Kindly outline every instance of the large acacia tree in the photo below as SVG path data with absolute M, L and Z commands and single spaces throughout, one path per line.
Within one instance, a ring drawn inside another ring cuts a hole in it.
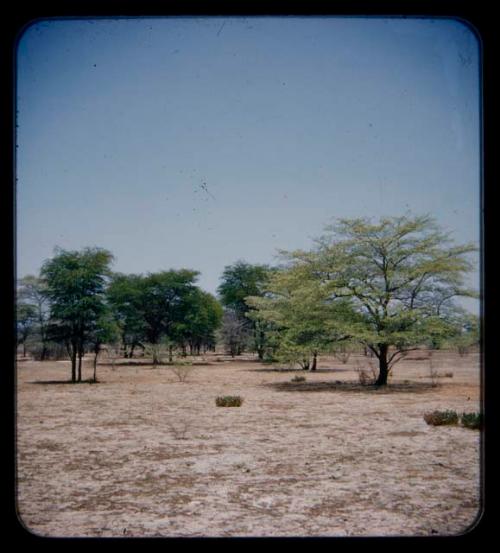
M 106 250 L 99 248 L 86 248 L 81 251 L 68 251 L 61 249 L 56 249 L 56 255 L 44 263 L 41 270 L 41 276 L 44 281 L 46 288 L 45 292 L 50 301 L 50 332 L 53 339 L 63 343 L 66 347 L 71 360 L 71 382 L 82 381 L 82 359 L 85 351 L 96 328 L 97 322 L 106 310 L 105 299 L 105 289 L 110 270 L 109 266 L 113 258 L 112 254 Z
M 386 217 L 375 223 L 366 218 L 342 219 L 326 229 L 325 235 L 317 240 L 315 248 L 310 251 L 297 251 L 284 254 L 289 264 L 288 268 L 302 283 L 303 287 L 316 288 L 323 304 L 332 307 L 339 302 L 348 303 L 356 317 L 336 318 L 346 339 L 356 340 L 370 349 L 379 361 L 379 372 L 376 385 L 385 385 L 392 366 L 412 349 L 431 342 L 452 332 L 450 322 L 447 318 L 445 306 L 450 306 L 456 296 L 477 296 L 475 292 L 465 286 L 465 276 L 473 267 L 468 255 L 477 250 L 473 244 L 454 245 L 448 234 L 444 233 L 430 216 Z
M 327 291 L 313 280 L 305 278 L 300 267 L 276 270 L 268 282 L 266 293 L 262 297 L 247 297 L 247 303 L 254 308 L 250 313 L 250 317 L 273 324 L 272 334 L 275 344 L 275 359 L 292 365 L 298 364 L 305 370 L 316 370 L 318 356 L 322 353 L 329 352 L 339 343 L 344 343 L 350 339 L 350 332 L 347 328 L 347 320 L 351 326 L 359 319 L 347 301 L 330 302 Z

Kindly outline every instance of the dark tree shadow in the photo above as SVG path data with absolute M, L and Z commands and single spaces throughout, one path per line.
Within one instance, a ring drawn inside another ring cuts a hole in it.
M 372 394 L 399 393 L 403 392 L 410 393 L 425 393 L 437 390 L 439 386 L 433 385 L 431 383 L 407 381 L 391 383 L 385 386 L 365 385 L 355 382 L 350 381 L 344 382 L 338 381 L 306 382 L 288 382 L 266 383 L 261 385 L 282 392 L 323 392 L 325 391 L 338 392 L 368 393 Z
M 105 360 L 98 363 L 98 366 L 140 366 L 149 367 L 153 366 L 152 360 L 138 360 L 116 361 L 113 363 Z M 177 362 L 159 362 L 154 366 L 159 367 L 167 367 L 176 366 Z M 213 365 L 217 363 L 213 362 L 194 361 L 190 364 L 194 366 L 198 366 Z
M 82 384 L 94 384 L 103 383 L 99 380 L 89 379 L 85 379 L 81 381 L 76 381 L 74 382 L 70 380 L 50 380 L 42 381 L 44 380 L 29 381 L 28 384 L 50 385 L 71 384 L 75 385 Z
M 318 368 L 314 371 L 295 369 L 273 367 L 269 366 L 271 367 L 252 369 L 247 370 L 253 372 L 276 373 L 293 373 L 301 376 L 308 374 L 328 373 L 347 372 L 351 372 L 354 370 L 351 368 Z

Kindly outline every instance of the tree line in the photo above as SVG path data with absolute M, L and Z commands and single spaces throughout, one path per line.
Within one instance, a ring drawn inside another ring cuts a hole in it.
M 412 350 L 423 346 L 438 348 L 448 342 L 464 347 L 479 341 L 479 320 L 455 303 L 457 296 L 478 297 L 477 292 L 464 285 L 465 277 L 473 267 L 469 256 L 477 249 L 471 244 L 456 246 L 430 216 L 404 216 L 379 219 L 375 224 L 368 219 L 339 219 L 336 224 L 325 228 L 324 235 L 316 239 L 312 249 L 280 252 L 282 262 L 275 267 L 238 261 L 224 268 L 216 298 L 195 285 L 200 272 L 187 269 L 163 271 L 141 275 L 115 273 L 111 271 L 112 253 L 100 248 L 86 248 L 81 251 L 56 250 L 54 257 L 44 262 L 39 276 L 25 276 L 19 283 L 17 309 L 18 342 L 25 348 L 30 336 L 36 336 L 36 353 L 39 359 L 46 360 L 50 347 L 64 348 L 71 361 L 71 380 L 82 380 L 82 358 L 86 352 L 94 352 L 94 380 L 97 357 L 103 345 L 120 341 L 123 356 L 132 357 L 137 349 L 148 350 L 154 364 L 160 363 L 160 350 L 167 347 L 170 363 L 175 351 L 187 356 L 212 349 L 220 342 L 233 357 L 247 350 L 255 352 L 260 360 L 277 361 L 315 371 L 318 356 L 346 347 L 362 347 L 378 360 L 377 385 L 385 385 L 392 367 Z

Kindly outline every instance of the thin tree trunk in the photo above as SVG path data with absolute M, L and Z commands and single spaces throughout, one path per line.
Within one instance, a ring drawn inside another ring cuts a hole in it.
M 310 371 L 315 371 L 317 368 L 317 352 L 314 352 L 313 355 L 313 359 Z
M 78 382 L 81 382 L 82 380 L 82 363 L 83 351 L 81 347 L 79 347 L 78 352 Z
M 73 342 L 71 349 L 71 380 L 73 383 L 76 382 L 76 361 L 77 355 L 76 346 Z
M 169 345 L 169 363 L 172 363 L 173 361 L 173 346 L 171 345 Z
M 388 346 L 385 344 L 380 344 L 379 349 L 379 374 L 374 386 L 383 386 L 387 385 L 388 376 L 389 372 L 389 365 L 387 357 L 388 355 Z
M 95 355 L 93 365 L 94 372 L 93 373 L 93 381 L 96 382 L 97 382 L 96 372 L 97 368 L 97 363 L 99 352 L 99 347 L 97 347 L 95 351 Z

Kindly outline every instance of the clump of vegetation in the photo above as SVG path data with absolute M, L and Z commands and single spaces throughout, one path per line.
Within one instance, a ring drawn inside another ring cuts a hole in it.
M 194 370 L 191 362 L 179 362 L 179 361 L 174 364 L 176 365 L 170 367 L 170 369 L 177 378 L 179 382 L 185 382 L 190 373 Z
M 215 401 L 216 405 L 219 407 L 237 407 L 241 406 L 243 402 L 243 398 L 240 396 L 218 396 Z
M 305 382 L 306 381 L 306 377 L 297 375 L 293 377 L 291 381 L 297 383 L 301 382 Z
M 481 429 L 483 424 L 482 413 L 470 412 L 472 413 L 463 413 L 461 417 L 461 423 L 464 427 L 472 429 Z
M 428 425 L 438 426 L 443 425 L 453 425 L 458 424 L 459 420 L 459 416 L 456 412 L 451 410 L 447 410 L 443 411 L 436 410 L 434 411 L 425 413 L 423 417 L 425 421 Z

